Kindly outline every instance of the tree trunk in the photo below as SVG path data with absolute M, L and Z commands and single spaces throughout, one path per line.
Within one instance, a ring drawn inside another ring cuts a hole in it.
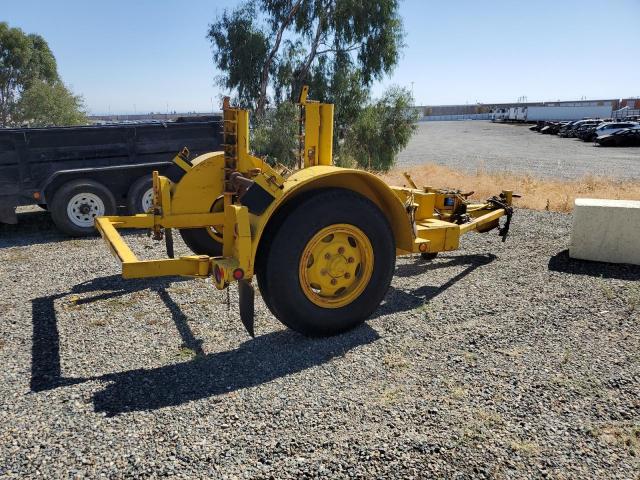
M 269 72 L 270 67 L 279 49 L 283 34 L 287 27 L 289 26 L 299 7 L 303 0 L 298 0 L 292 7 L 287 16 L 278 29 L 275 42 L 263 66 L 261 74 L 260 85 L 260 93 L 256 107 L 256 112 L 258 115 L 262 115 L 265 109 L 267 96 L 266 92 L 268 84 Z
M 297 85 L 301 87 L 306 78 L 308 74 L 309 69 L 314 59 L 315 59 L 322 32 L 322 18 L 318 18 L 318 23 L 311 48 L 311 50 L 305 61 L 303 65 L 300 69 L 297 78 Z

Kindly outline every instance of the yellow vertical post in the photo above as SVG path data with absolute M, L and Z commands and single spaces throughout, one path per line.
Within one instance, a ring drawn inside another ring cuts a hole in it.
M 320 103 L 307 103 L 305 104 L 304 143 L 304 167 L 306 168 L 312 166 L 318 165 L 319 144 L 320 130 Z
M 240 109 L 237 112 L 237 147 L 239 166 L 238 164 L 238 169 L 242 171 L 251 168 L 252 164 L 244 165 L 249 155 L 249 111 Z
M 320 112 L 319 150 L 318 165 L 332 165 L 333 128 L 333 122 L 334 104 L 320 104 Z
M 225 207 L 232 204 L 233 188 L 230 179 L 231 173 L 237 170 L 238 156 L 238 133 L 237 135 L 238 120 L 237 109 L 232 108 L 230 105 L 229 97 L 225 97 L 223 104 L 223 134 L 224 138 L 223 142 L 224 154 L 224 183 L 223 187 L 224 197 L 224 203 Z

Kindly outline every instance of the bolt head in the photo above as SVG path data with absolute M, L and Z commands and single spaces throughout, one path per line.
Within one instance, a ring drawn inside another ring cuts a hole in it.
M 326 269 L 322 269 L 320 272 L 321 275 L 327 275 L 327 273 L 328 273 Z
M 346 279 L 349 279 L 351 277 L 350 273 L 346 272 L 344 275 L 345 280 Z
M 338 254 L 342 255 L 343 254 L 345 250 L 344 247 L 339 247 L 338 250 Z
M 334 277 L 332 280 L 331 278 L 331 283 L 332 285 L 336 285 L 337 283 L 337 281 Z
M 324 258 L 327 260 L 329 260 L 331 257 L 330 253 L 325 253 Z
M 348 259 L 348 263 L 354 263 L 355 259 L 353 257 L 349 257 Z

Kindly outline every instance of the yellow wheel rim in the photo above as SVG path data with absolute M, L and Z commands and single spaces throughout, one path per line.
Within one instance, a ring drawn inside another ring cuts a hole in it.
M 205 229 L 209 236 L 219 243 L 223 243 L 222 230 L 223 232 L 223 225 L 215 225 Z M 224 205 L 223 196 L 219 196 L 214 203 L 210 211 L 212 213 L 222 213 L 224 210 Z
M 338 308 L 349 304 L 359 297 L 367 286 L 372 276 L 374 257 L 373 249 L 368 237 L 357 227 L 347 224 L 335 224 L 324 228 L 314 235 L 304 248 L 299 265 L 299 278 L 302 289 L 306 297 L 315 304 L 324 308 Z

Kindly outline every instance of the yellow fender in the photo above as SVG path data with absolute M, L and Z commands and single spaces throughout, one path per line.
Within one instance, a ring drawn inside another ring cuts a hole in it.
M 386 183 L 376 176 L 364 171 L 330 166 L 314 166 L 296 172 L 285 181 L 283 187 L 283 195 L 274 201 L 270 206 L 261 216 L 252 218 L 253 253 L 254 260 L 259 249 L 261 237 L 268 228 L 272 217 L 281 209 L 299 195 L 307 191 L 325 188 L 342 188 L 354 191 L 366 197 L 379 207 L 389 222 L 395 238 L 396 248 L 411 252 L 413 247 L 414 238 L 412 225 L 403 204 Z

